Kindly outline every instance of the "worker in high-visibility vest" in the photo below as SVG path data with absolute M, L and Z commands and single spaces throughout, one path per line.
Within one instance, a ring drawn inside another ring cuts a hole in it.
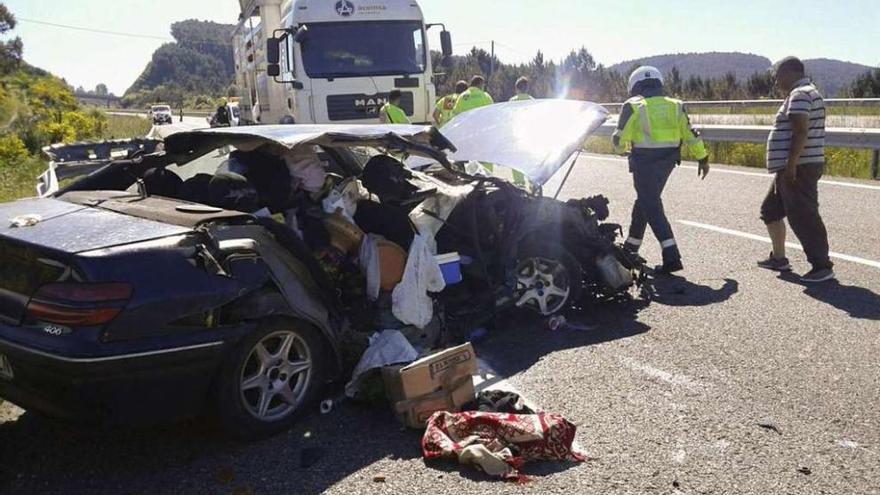
M 437 101 L 433 114 L 434 121 L 437 127 L 441 127 L 450 120 L 452 119 L 454 108 L 460 94 L 468 89 L 468 82 L 461 80 L 456 83 L 454 93 L 444 96 Z
M 516 93 L 509 101 L 528 101 L 534 99 L 529 93 L 529 79 L 525 77 L 521 77 L 517 79 L 515 85 Z
M 400 106 L 400 101 L 402 97 L 402 93 L 399 89 L 395 89 L 389 92 L 389 99 L 387 103 L 380 108 L 379 113 L 380 122 L 384 124 L 409 124 L 411 123 L 405 112 Z
M 625 246 L 631 253 L 638 253 L 648 224 L 662 246 L 663 264 L 659 271 L 665 273 L 674 273 L 683 269 L 680 252 L 671 227 L 664 210 L 662 193 L 673 170 L 681 161 L 681 147 L 685 147 L 698 162 L 698 175 L 704 179 L 709 171 L 708 155 L 705 145 L 697 132 L 691 127 L 689 118 L 682 101 L 663 96 L 663 76 L 655 67 L 644 66 L 635 70 L 629 78 L 628 89 L 631 97 L 623 106 L 613 138 L 615 150 L 622 153 L 629 149 L 629 167 L 632 174 L 637 198 L 634 205 L 629 233 Z
M 482 76 L 476 75 L 471 78 L 470 87 L 460 95 L 453 110 L 453 116 L 481 107 L 493 104 L 494 101 L 490 94 L 483 89 L 485 85 L 485 80 Z

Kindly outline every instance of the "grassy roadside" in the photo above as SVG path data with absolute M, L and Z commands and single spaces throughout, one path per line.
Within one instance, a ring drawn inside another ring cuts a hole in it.
M 871 165 L 872 153 L 867 150 L 858 150 L 838 148 L 826 148 L 826 156 L 828 165 L 826 174 L 834 176 L 867 179 L 871 179 Z M 710 159 L 712 163 L 736 165 L 763 169 L 766 165 L 765 160 L 765 145 L 749 143 L 707 143 Z M 612 154 L 613 150 L 609 137 L 590 137 L 585 145 L 586 151 L 604 154 Z
M 146 136 L 152 126 L 148 119 L 137 116 L 111 115 L 106 115 L 107 121 L 107 128 L 103 136 L 104 139 L 122 139 Z
M 36 195 L 36 178 L 47 169 L 47 159 L 42 156 L 32 156 L 13 166 L 0 166 L 0 202 L 4 202 Z M 107 115 L 107 125 L 102 134 L 102 139 L 122 139 L 145 136 L 149 131 L 151 127 L 149 120 L 136 116 Z

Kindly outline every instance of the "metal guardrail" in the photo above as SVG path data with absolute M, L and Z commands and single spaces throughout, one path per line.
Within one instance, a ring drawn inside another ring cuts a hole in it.
M 872 169 L 872 176 L 876 179 L 880 179 L 880 129 L 852 128 L 826 128 L 825 146 L 856 149 L 873 150 Z M 699 125 L 694 125 L 706 142 L 733 142 L 766 144 L 772 126 L 767 126 Z M 596 135 L 610 137 L 616 127 L 616 123 L 606 123 L 597 131 Z
M 133 109 L 111 108 L 106 110 L 112 114 L 126 114 L 147 116 L 148 114 L 147 110 Z M 195 110 L 193 111 L 188 111 L 184 110 L 184 116 L 197 117 L 207 117 L 211 115 L 212 112 Z M 173 117 L 180 117 L 176 110 L 172 110 Z
M 740 110 L 746 108 L 762 107 L 773 108 L 778 108 L 785 101 L 780 99 L 760 99 L 758 100 L 730 100 L 708 101 L 688 101 L 684 104 L 689 108 L 728 108 L 732 110 Z M 880 98 L 829 98 L 824 100 L 826 105 L 834 107 L 880 107 Z M 600 105 L 611 111 L 619 111 L 624 103 L 601 103 Z

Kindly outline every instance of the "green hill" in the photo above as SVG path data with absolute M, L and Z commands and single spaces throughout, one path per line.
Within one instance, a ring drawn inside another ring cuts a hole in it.
M 210 97 L 226 94 L 234 79 L 234 66 L 231 36 L 234 26 L 205 21 L 187 20 L 172 24 L 171 32 L 176 42 L 164 44 L 156 50 L 143 72 L 123 96 L 123 103 L 128 106 L 142 106 L 150 102 L 163 101 L 174 103 L 192 99 L 204 95 Z

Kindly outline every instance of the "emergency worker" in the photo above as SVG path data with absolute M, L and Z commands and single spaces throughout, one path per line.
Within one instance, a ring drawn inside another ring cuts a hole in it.
M 519 77 L 515 83 L 516 95 L 511 97 L 509 101 L 527 101 L 535 99 L 529 94 L 529 79 L 525 77 Z
M 433 113 L 433 118 L 438 128 L 441 127 L 450 120 L 452 119 L 454 108 L 460 94 L 468 89 L 468 82 L 461 80 L 456 83 L 454 93 L 444 96 L 438 100 Z
M 469 89 L 460 94 L 453 110 L 453 116 L 481 107 L 493 104 L 494 101 L 490 94 L 483 89 L 485 84 L 485 79 L 479 75 L 472 76 Z
M 405 112 L 400 106 L 400 102 L 402 95 L 401 91 L 398 89 L 394 89 L 389 94 L 389 101 L 379 109 L 379 115 L 380 122 L 386 124 L 409 124 L 411 123 Z
M 661 245 L 663 263 L 659 271 L 668 274 L 681 271 L 683 267 L 680 252 L 671 226 L 666 216 L 662 199 L 662 193 L 673 170 L 681 161 L 681 148 L 686 148 L 694 159 L 698 160 L 698 175 L 705 179 L 709 171 L 708 154 L 702 140 L 692 127 L 682 101 L 663 95 L 663 75 L 654 67 L 644 66 L 635 70 L 629 78 L 628 89 L 631 97 L 623 106 L 613 140 L 616 152 L 622 153 L 629 149 L 629 167 L 637 196 L 633 209 L 629 233 L 625 246 L 631 253 L 638 253 L 648 224 Z

